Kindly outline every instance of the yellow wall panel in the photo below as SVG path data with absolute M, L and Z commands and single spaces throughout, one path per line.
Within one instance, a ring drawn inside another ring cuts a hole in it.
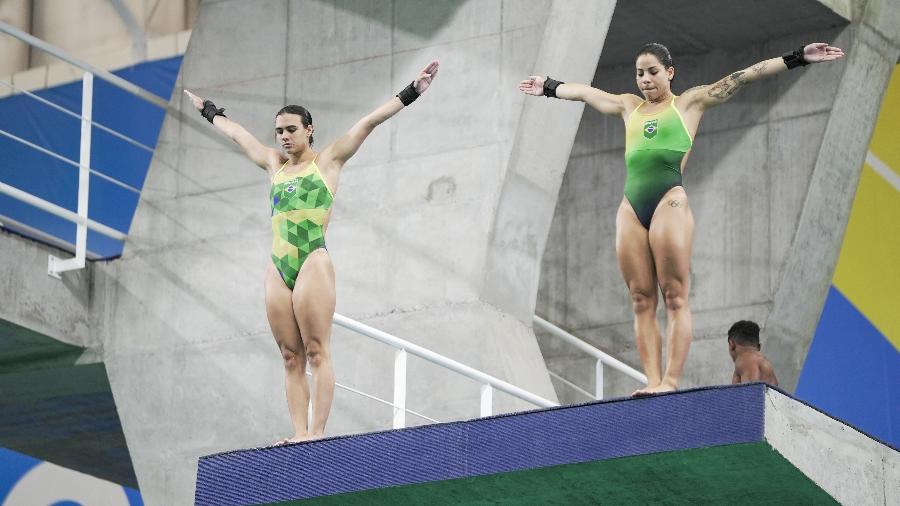
M 900 69 L 900 65 L 896 65 L 883 101 L 870 145 L 870 149 L 876 156 L 900 176 Z
M 846 231 L 841 252 L 834 276 L 833 283 L 876 328 L 900 351 L 900 193 L 868 165 L 864 166 Z

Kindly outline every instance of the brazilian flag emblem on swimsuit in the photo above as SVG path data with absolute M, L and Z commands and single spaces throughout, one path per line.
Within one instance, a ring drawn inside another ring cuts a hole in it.
M 654 120 L 649 120 L 644 123 L 643 130 L 643 134 L 645 138 L 651 139 L 655 137 L 657 133 L 658 129 L 658 119 L 652 119 Z

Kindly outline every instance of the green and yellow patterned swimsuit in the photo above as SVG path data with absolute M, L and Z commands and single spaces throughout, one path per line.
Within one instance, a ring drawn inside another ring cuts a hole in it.
M 273 175 L 270 196 L 272 215 L 273 242 L 272 247 L 272 261 L 288 288 L 293 289 L 301 267 L 309 254 L 320 248 L 325 248 L 324 230 L 334 196 L 321 174 L 314 160 L 297 174 L 287 175 L 283 172 L 287 162 Z
M 627 173 L 624 193 L 643 226 L 649 230 L 651 220 L 657 205 L 662 198 L 671 188 L 682 185 L 681 162 L 692 146 L 692 139 L 681 115 L 675 106 L 675 95 L 668 106 L 652 114 L 640 114 L 640 108 L 647 102 L 643 102 L 629 116 L 626 121 L 626 139 L 625 158 Z

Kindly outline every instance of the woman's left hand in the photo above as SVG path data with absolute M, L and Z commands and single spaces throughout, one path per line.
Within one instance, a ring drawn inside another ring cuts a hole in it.
M 438 60 L 433 60 L 422 70 L 414 81 L 414 87 L 417 93 L 421 95 L 426 91 L 437 74 L 439 66 Z
M 826 43 L 813 43 L 804 47 L 804 52 L 803 57 L 806 62 L 811 63 L 815 63 L 835 60 L 843 57 L 844 55 L 843 51 L 837 47 L 830 46 Z

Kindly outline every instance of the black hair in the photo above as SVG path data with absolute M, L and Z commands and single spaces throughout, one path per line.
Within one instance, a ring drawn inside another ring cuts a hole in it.
M 298 105 L 287 105 L 277 112 L 275 116 L 276 118 L 281 115 L 286 114 L 295 114 L 300 116 L 303 127 L 309 127 L 312 123 L 312 118 L 310 112 L 305 107 Z M 310 147 L 314 143 L 313 137 L 311 134 L 309 141 Z
M 666 70 L 670 67 L 674 67 L 673 60 L 670 52 L 667 47 L 658 43 L 654 42 L 643 45 L 636 54 L 635 59 L 644 54 L 650 54 L 656 57 L 661 62 Z
M 734 323 L 728 332 L 728 338 L 738 344 L 754 346 L 759 344 L 759 334 L 760 328 L 755 322 L 743 320 Z

